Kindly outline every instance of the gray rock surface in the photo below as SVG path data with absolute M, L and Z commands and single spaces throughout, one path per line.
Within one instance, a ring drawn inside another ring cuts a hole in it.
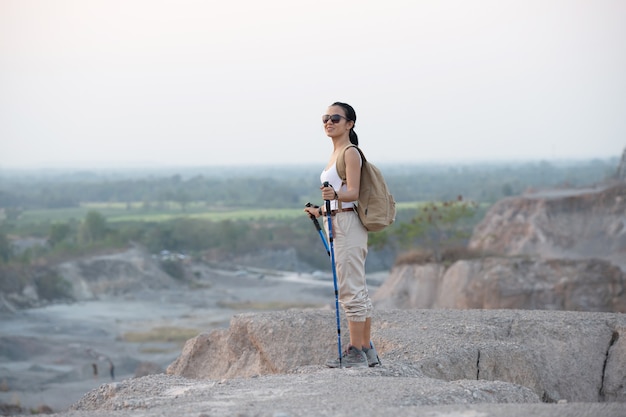
M 444 381 L 479 380 L 506 382 L 530 388 L 542 401 L 555 402 L 560 400 L 594 402 L 608 399 L 626 402 L 626 364 L 623 360 L 623 343 L 617 343 L 626 320 L 625 315 L 614 313 L 586 313 L 510 310 L 391 310 L 377 312 L 373 322 L 373 340 L 385 367 L 402 370 L 396 376 L 426 377 Z M 200 335 L 188 341 L 178 359 L 167 368 L 168 374 L 193 378 L 224 379 L 288 373 L 300 367 L 322 364 L 336 353 L 336 330 L 333 311 L 314 310 L 308 311 L 293 311 L 236 315 L 231 321 L 230 328 Z M 341 329 L 348 329 L 345 321 Z
M 448 310 L 378 311 L 375 316 L 374 337 L 382 362 L 382 367 L 354 369 L 327 369 L 319 363 L 335 353 L 334 311 L 321 310 L 288 310 L 290 311 L 235 315 L 228 330 L 217 330 L 190 340 L 179 358 L 168 369 L 168 374 L 153 375 L 103 385 L 87 394 L 68 411 L 57 415 L 72 417 L 131 416 L 281 416 L 346 416 L 355 414 L 435 417 L 546 416 L 614 417 L 626 415 L 626 369 L 623 332 L 626 327 L 626 317 L 618 313 L 593 313 L 504 310 Z
M 351 416 L 356 415 L 379 416 L 480 417 L 532 417 L 623 417 L 626 406 L 621 403 L 576 403 L 552 404 L 538 403 L 528 390 L 503 383 L 487 384 L 483 381 L 459 381 L 447 384 L 429 378 L 417 379 L 383 376 L 372 370 L 325 370 L 310 373 L 264 376 L 249 379 L 215 380 L 191 380 L 180 377 L 155 375 L 121 383 L 104 385 L 88 394 L 75 406 L 81 410 L 72 410 L 59 415 L 75 417 L 131 416 L 135 417 L 178 416 L 217 417 L 228 416 L 251 417 L 290 417 Z M 514 401 L 526 399 L 534 402 L 524 404 Z

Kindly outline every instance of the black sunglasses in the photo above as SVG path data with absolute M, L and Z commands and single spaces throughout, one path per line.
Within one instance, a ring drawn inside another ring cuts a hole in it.
M 323 125 L 324 124 L 326 124 L 329 120 L 334 124 L 339 123 L 342 118 L 346 120 L 346 122 L 350 120 L 345 117 L 341 115 L 337 114 L 330 115 L 326 114 L 322 116 Z

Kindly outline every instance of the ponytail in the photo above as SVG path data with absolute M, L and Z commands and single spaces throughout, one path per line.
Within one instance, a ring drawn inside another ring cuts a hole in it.
M 354 130 L 354 128 L 351 128 L 349 134 L 349 138 L 351 143 L 354 145 L 358 146 L 358 136 Z

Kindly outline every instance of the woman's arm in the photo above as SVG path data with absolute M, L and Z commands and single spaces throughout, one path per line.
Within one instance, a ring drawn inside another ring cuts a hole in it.
M 361 172 L 361 159 L 359 151 L 355 147 L 350 147 L 345 152 L 346 176 L 346 184 L 347 190 L 343 191 L 337 191 L 338 199 L 341 201 L 349 202 L 358 200 L 360 188 Z

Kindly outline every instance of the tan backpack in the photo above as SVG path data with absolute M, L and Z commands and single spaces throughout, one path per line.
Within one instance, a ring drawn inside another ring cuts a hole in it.
M 359 152 L 362 159 L 360 189 L 359 196 L 356 206 L 356 210 L 363 225 L 368 231 L 374 232 L 382 230 L 394 222 L 396 213 L 395 202 L 393 197 L 389 191 L 383 176 L 379 169 L 374 165 L 368 162 L 361 149 L 355 145 L 350 145 L 343 149 L 337 158 L 336 165 L 337 171 L 344 184 L 346 183 L 346 174 L 345 153 L 348 148 L 355 147 Z

